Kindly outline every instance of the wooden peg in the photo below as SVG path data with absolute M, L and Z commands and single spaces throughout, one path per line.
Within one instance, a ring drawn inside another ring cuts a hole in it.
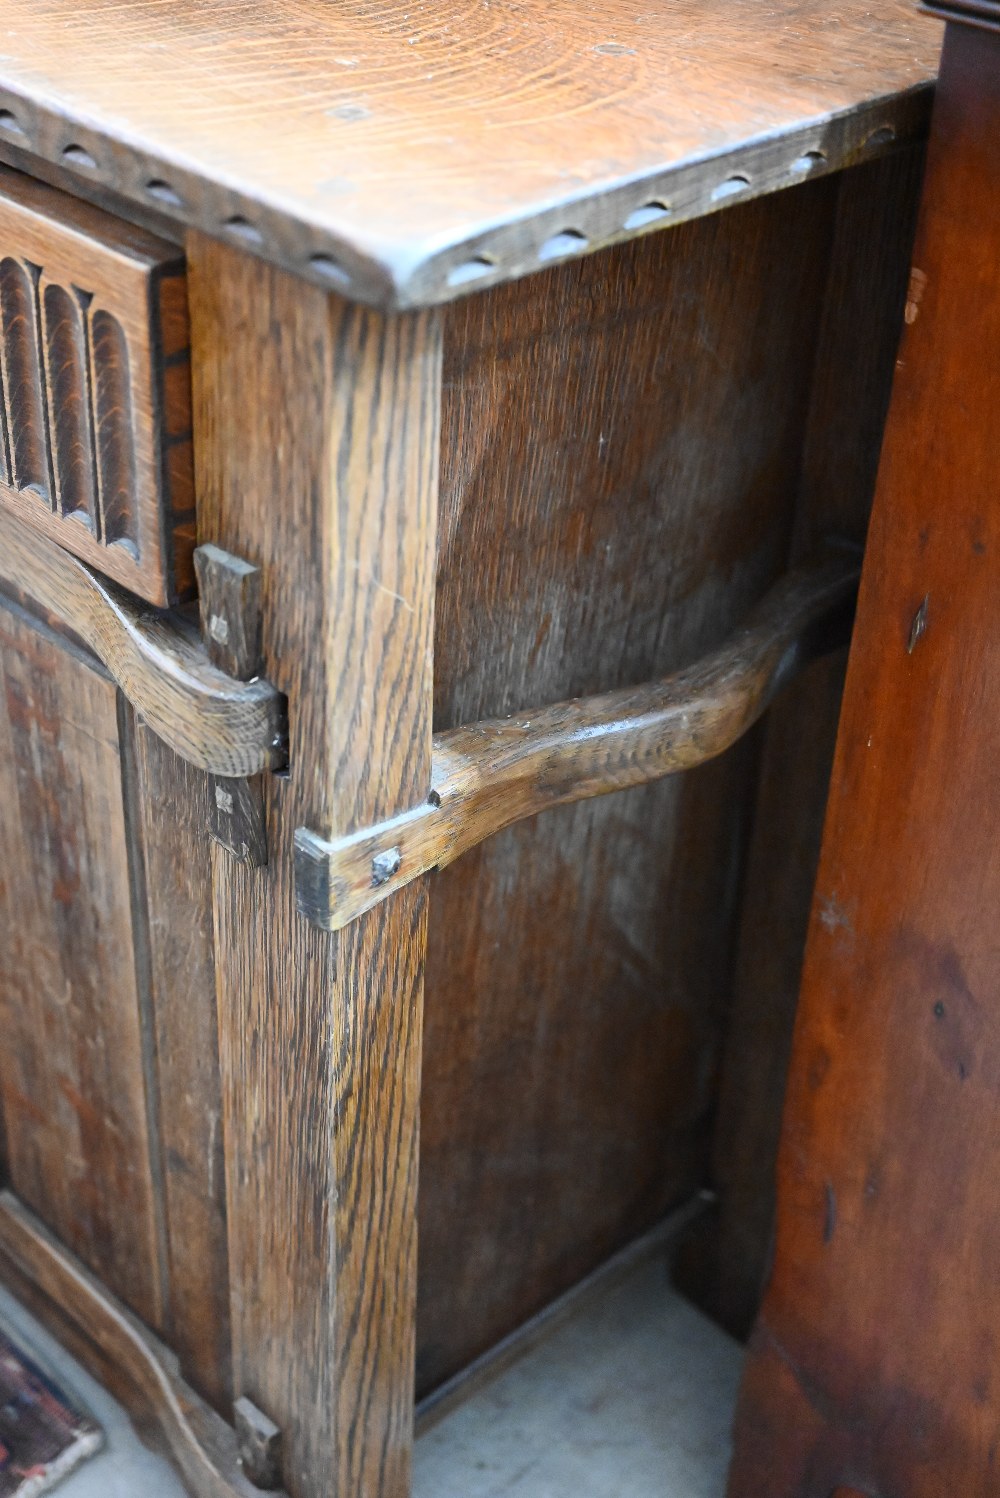
M 240 861 L 252 867 L 264 867 L 267 862 L 267 845 L 261 776 L 245 779 L 212 776 L 210 783 L 209 831 L 212 837 Z
M 193 554 L 198 583 L 201 632 L 206 649 L 214 665 L 236 680 L 247 681 L 260 674 L 262 640 L 261 569 L 210 543 L 198 547 Z
M 261 569 L 209 542 L 194 550 L 194 563 L 198 582 L 201 632 L 205 648 L 213 664 L 228 675 L 244 682 L 259 676 L 262 664 Z M 209 830 L 212 837 L 240 861 L 252 867 L 262 867 L 268 862 L 262 778 L 244 779 L 213 777 L 210 786 Z
M 282 1449 L 282 1430 L 248 1398 L 242 1395 L 234 1404 L 234 1423 L 237 1436 L 240 1463 L 246 1476 L 253 1485 L 264 1490 L 273 1491 L 281 1487 Z

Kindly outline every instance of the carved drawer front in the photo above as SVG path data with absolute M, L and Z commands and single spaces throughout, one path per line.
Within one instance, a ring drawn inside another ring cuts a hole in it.
M 194 506 L 190 422 L 190 372 L 184 260 L 179 248 L 15 171 L 0 167 L 0 503 L 96 568 L 156 605 L 166 605 L 193 591 Z

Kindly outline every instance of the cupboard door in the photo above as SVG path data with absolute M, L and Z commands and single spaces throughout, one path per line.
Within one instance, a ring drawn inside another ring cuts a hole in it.
M 123 797 L 121 742 L 122 716 L 114 683 L 85 659 L 11 610 L 0 609 L 0 676 L 3 711 L 0 717 L 0 834 L 0 937 L 2 952 L 0 1077 L 10 1185 L 60 1237 L 148 1323 L 159 1328 L 163 1314 L 161 1231 L 155 1199 L 149 1092 L 145 1084 L 152 1035 L 137 967 L 136 918 L 138 869 Z
M 0 1091 L 7 1184 L 102 1281 L 177 1352 L 185 1377 L 222 1409 L 231 1395 L 224 1187 L 211 908 L 211 845 L 207 832 L 207 778 L 183 764 L 144 727 L 98 662 L 69 638 L 0 597 Z

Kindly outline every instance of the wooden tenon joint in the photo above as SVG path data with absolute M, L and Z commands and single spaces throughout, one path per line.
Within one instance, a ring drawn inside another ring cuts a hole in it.
M 260 674 L 262 659 L 262 606 L 261 573 L 259 568 L 211 543 L 207 543 L 195 549 L 194 562 L 198 585 L 201 631 L 206 650 L 213 664 L 228 675 L 240 681 L 249 681 Z
M 201 634 L 208 657 L 216 668 L 238 681 L 247 682 L 257 679 L 262 669 L 262 589 L 260 568 L 208 542 L 194 550 L 194 563 L 198 585 Z M 224 778 L 212 776 L 210 791 L 209 830 L 212 837 L 238 860 L 254 867 L 262 867 L 268 862 L 262 778 Z
M 782 688 L 811 661 L 848 641 L 861 562 L 853 556 L 829 558 L 785 576 L 720 648 L 682 671 L 649 683 L 461 727 L 433 736 L 432 788 L 425 803 L 388 821 L 330 840 L 302 827 L 295 833 L 296 891 L 299 913 L 323 929 L 339 930 L 390 894 L 431 869 L 443 867 L 481 841 L 517 821 L 554 806 L 645 783 L 693 767 L 719 755 L 751 727 Z
M 280 1489 L 282 1478 L 282 1433 L 279 1427 L 248 1398 L 244 1396 L 236 1400 L 234 1406 L 234 1422 L 238 1445 L 240 1465 L 250 1482 L 260 1489 L 271 1491 Z

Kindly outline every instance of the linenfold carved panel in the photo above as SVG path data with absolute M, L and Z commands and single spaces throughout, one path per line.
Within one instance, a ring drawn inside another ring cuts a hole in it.
M 16 172 L 0 168 L 0 502 L 75 554 L 155 604 L 167 604 L 191 592 L 194 515 L 191 458 L 189 353 L 183 257 L 177 247 Z

